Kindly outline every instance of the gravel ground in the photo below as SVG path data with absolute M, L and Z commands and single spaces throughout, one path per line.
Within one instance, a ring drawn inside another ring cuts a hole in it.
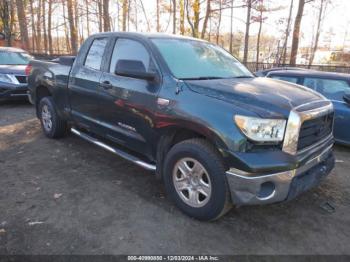
M 153 174 L 123 160 L 72 135 L 60 140 L 51 140 L 44 137 L 31 105 L 17 102 L 0 104 L 0 254 L 204 254 L 350 254 L 350 149 L 337 146 L 335 151 L 337 160 L 336 167 L 331 176 L 319 187 L 302 195 L 292 202 L 262 206 L 242 207 L 231 211 L 219 221 L 211 222 L 200 222 L 183 215 L 164 195 L 164 189 L 161 183 L 155 179 Z

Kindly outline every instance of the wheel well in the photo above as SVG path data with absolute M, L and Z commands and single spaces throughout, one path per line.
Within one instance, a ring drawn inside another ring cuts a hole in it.
M 194 138 L 201 138 L 206 139 L 206 137 L 194 131 L 186 129 L 179 129 L 181 130 L 176 130 L 171 143 L 169 149 L 176 144 L 182 141 Z
M 36 103 L 37 115 L 39 118 L 38 113 L 38 108 L 40 101 L 43 97 L 51 96 L 51 94 L 48 88 L 44 86 L 38 86 L 36 90 L 36 101 L 35 99 Z
M 157 147 L 156 160 L 157 164 L 157 168 L 156 172 L 157 178 L 161 178 L 161 174 L 163 169 L 163 163 L 166 155 L 173 146 L 178 143 L 182 141 L 194 138 L 200 138 L 207 139 L 205 136 L 199 133 L 192 130 L 186 129 L 184 129 L 180 128 L 182 129 L 177 129 L 165 132 L 161 137 Z

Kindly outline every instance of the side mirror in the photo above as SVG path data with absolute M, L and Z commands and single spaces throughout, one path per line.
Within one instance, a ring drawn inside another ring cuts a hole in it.
M 350 94 L 345 94 L 343 97 L 343 99 L 346 103 L 350 105 Z
M 119 60 L 116 65 L 115 72 L 116 75 L 124 76 L 133 78 L 142 79 L 150 81 L 152 81 L 157 77 L 156 73 L 150 72 L 146 72 L 145 65 L 141 62 L 143 61 L 135 60 Z

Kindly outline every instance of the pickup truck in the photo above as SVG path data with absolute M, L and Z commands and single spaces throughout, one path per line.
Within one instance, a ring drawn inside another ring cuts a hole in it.
M 112 32 L 93 35 L 84 42 L 76 57 L 62 57 L 56 62 L 31 61 L 28 68 L 29 75 L 28 79 L 31 101 L 34 105 L 44 133 L 48 138 L 61 138 L 69 132 L 155 173 L 156 177 L 163 181 L 167 194 L 184 213 L 200 220 L 215 220 L 234 206 L 265 204 L 290 200 L 305 191 L 317 185 L 330 173 L 334 166 L 333 145 L 333 107 L 331 102 L 316 92 L 301 86 L 277 80 L 255 77 L 236 59 L 223 49 L 206 41 L 185 37 L 154 34 L 126 33 Z

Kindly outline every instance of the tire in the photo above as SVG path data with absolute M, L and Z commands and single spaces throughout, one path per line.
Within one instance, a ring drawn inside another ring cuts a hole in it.
M 39 112 L 40 121 L 41 123 L 42 129 L 45 135 L 50 138 L 60 138 L 65 136 L 67 132 L 67 122 L 60 117 L 57 113 L 52 97 L 45 97 L 40 100 L 38 108 Z
M 167 194 L 175 203 L 178 208 L 186 214 L 194 218 L 205 221 L 217 219 L 226 213 L 231 207 L 230 194 L 225 175 L 225 167 L 222 158 L 213 145 L 203 139 L 190 139 L 179 143 L 172 147 L 165 158 L 163 178 Z

